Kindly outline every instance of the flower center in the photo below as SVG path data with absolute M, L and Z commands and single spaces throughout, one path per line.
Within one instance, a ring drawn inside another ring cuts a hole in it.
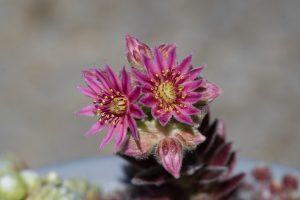
M 127 99 L 124 97 L 116 97 L 112 99 L 109 105 L 109 109 L 112 113 L 117 114 L 124 114 L 126 112 L 127 106 Z
M 172 104 L 176 99 L 176 89 L 172 83 L 173 82 L 168 81 L 164 81 L 166 82 L 163 82 L 158 86 L 157 91 L 160 98 L 164 101 L 169 104 Z

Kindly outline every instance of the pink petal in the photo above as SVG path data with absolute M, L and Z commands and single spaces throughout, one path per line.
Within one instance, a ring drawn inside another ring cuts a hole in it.
M 117 125 L 118 127 L 119 125 L 118 123 L 116 126 L 112 125 L 109 125 L 108 130 L 104 138 L 104 140 L 103 138 L 99 146 L 99 149 L 101 149 L 107 144 L 110 142 L 115 132 Z
M 184 90 L 187 91 L 192 91 L 200 87 L 201 85 L 202 87 L 203 80 L 199 79 L 201 80 L 188 81 L 183 83 L 182 86 L 184 86 Z
M 135 121 L 132 117 L 128 116 L 128 120 L 127 118 L 129 128 L 130 128 L 132 136 L 135 138 L 133 139 L 139 140 L 139 135 L 137 129 L 137 125 Z
M 157 105 L 157 100 L 154 98 L 152 94 L 147 94 L 146 96 L 142 97 L 141 102 L 143 104 L 146 106 L 151 107 L 155 105 L 156 103 Z
M 150 85 L 146 83 L 142 85 L 142 92 L 146 94 L 148 93 L 152 94 L 153 93 L 153 89 L 151 88 L 154 88 Z
M 120 85 L 117 77 L 110 67 L 109 67 L 107 64 L 105 69 L 108 77 L 108 79 L 111 84 L 113 88 L 119 91 L 120 89 Z
M 172 116 L 173 115 L 169 112 L 164 112 L 166 113 L 162 113 L 159 117 L 159 122 L 160 122 L 162 126 L 165 126 L 170 120 Z
M 156 156 L 159 162 L 161 162 L 164 168 L 171 174 L 176 178 L 180 178 L 180 172 L 182 164 L 183 156 L 183 151 L 181 143 L 175 138 L 167 137 L 162 140 L 158 144 L 156 152 Z
M 191 105 L 186 105 L 188 106 L 184 108 L 180 108 L 179 106 L 176 106 L 176 109 L 181 113 L 185 115 L 194 115 L 202 111 L 200 111 L 200 110 Z
M 90 128 L 85 134 L 85 136 L 90 136 L 94 135 L 102 130 L 104 126 L 102 123 L 98 122 L 97 122 L 93 124 Z
M 139 87 L 135 87 L 135 88 L 129 95 L 129 99 L 131 103 L 135 102 L 139 97 L 140 96 L 141 88 Z
M 155 56 L 156 64 L 158 67 L 160 73 L 158 74 L 161 74 L 161 71 L 165 69 L 166 69 L 167 65 L 166 67 L 166 63 L 162 55 L 161 54 L 161 53 L 158 48 L 155 48 Z
M 195 92 L 189 92 L 187 96 L 184 100 L 185 102 L 193 104 L 199 102 L 203 96 L 203 94 Z
M 123 92 L 127 95 L 130 90 L 131 90 L 131 83 L 130 85 L 131 81 L 130 76 L 128 74 L 125 68 L 126 67 L 123 67 L 121 77 L 122 82 L 122 86 Z
M 173 68 L 171 67 L 175 66 L 176 62 L 176 47 L 174 44 L 174 46 L 170 51 L 168 57 L 168 68 Z
M 111 87 L 107 81 L 107 77 L 99 70 L 96 71 L 97 75 L 98 80 L 99 79 L 102 84 L 101 85 L 105 91 L 106 89 L 108 92 Z
M 181 74 L 185 74 L 187 71 L 191 66 L 192 55 L 190 55 L 184 59 L 178 66 L 178 71 L 182 72 L 181 73 Z
M 148 72 L 149 73 L 151 73 L 154 77 L 155 75 L 156 74 L 160 74 L 160 72 L 158 66 L 155 64 L 153 64 L 152 60 L 146 56 L 143 55 L 142 58 L 143 56 L 143 62 L 145 67 Z
M 162 113 L 161 114 L 161 109 L 156 105 L 151 106 L 152 110 L 151 108 L 151 113 L 154 118 L 156 119 L 160 118 L 159 117 Z M 157 111 L 160 110 L 160 112 Z
M 184 114 L 179 112 L 173 112 L 173 115 L 177 121 L 181 122 L 186 124 L 193 125 L 193 122 L 190 116 Z
M 145 115 L 141 108 L 138 106 L 134 104 L 131 104 L 130 107 L 130 113 L 133 117 L 138 118 L 140 119 L 145 117 Z
M 80 92 L 84 94 L 85 96 L 95 99 L 97 98 L 97 94 L 91 89 L 87 87 L 83 87 L 79 86 L 77 87 L 80 91 Z
M 149 76 L 148 76 L 144 74 L 138 70 L 134 68 L 132 68 L 132 71 L 133 73 L 140 83 L 141 84 L 148 83 L 149 81 Z
M 99 83 L 94 79 L 90 77 L 84 77 L 84 79 L 86 83 L 94 92 L 98 94 L 101 93 L 101 88 Z
M 76 114 L 80 115 L 91 116 L 95 116 L 95 111 L 96 109 L 94 104 L 90 104 L 92 105 L 89 105 L 81 109 L 81 110 L 76 113 Z
M 206 66 L 206 64 L 203 65 L 197 68 L 195 68 L 188 72 L 185 76 L 187 77 L 186 80 L 193 80 L 197 78 Z
M 118 127 L 115 129 L 119 130 L 117 132 L 116 138 L 115 149 L 118 150 L 120 149 L 120 147 L 123 143 L 126 138 L 127 134 L 127 132 L 128 124 L 126 119 L 124 119 L 122 123 L 119 123 Z

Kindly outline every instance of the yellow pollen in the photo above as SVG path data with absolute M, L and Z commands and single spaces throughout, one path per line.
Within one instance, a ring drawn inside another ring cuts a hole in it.
M 117 98 L 112 98 L 114 99 L 110 102 L 109 107 L 110 111 L 115 114 L 122 114 L 126 112 L 127 106 L 127 99 L 124 97 L 115 97 Z M 112 117 L 114 117 L 113 113 L 111 116 Z
M 169 104 L 171 104 L 175 101 L 176 97 L 176 89 L 172 82 L 168 81 L 165 81 L 160 84 L 157 89 L 158 96 L 165 102 Z

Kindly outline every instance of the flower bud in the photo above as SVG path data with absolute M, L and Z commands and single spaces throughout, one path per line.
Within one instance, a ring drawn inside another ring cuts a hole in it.
M 131 135 L 130 137 L 126 142 L 121 152 L 124 156 L 125 155 L 137 158 L 144 158 L 151 154 L 152 149 L 153 145 L 153 140 L 156 140 L 157 136 L 153 134 L 149 133 L 151 134 L 145 133 L 147 134 L 140 134 L 140 139 L 139 141 L 135 140 Z
M 221 93 L 221 89 L 216 85 L 208 81 L 205 81 L 204 85 L 205 91 L 203 93 L 203 97 L 202 97 L 206 103 L 210 103 L 211 102 L 218 97 Z
M 162 163 L 163 167 L 171 174 L 176 178 L 180 178 L 180 172 L 182 164 L 183 156 L 183 151 L 181 143 L 176 138 L 172 137 L 167 137 L 162 140 L 159 143 L 156 150 L 156 154 L 158 161 Z
M 195 133 L 184 131 L 177 133 L 175 136 L 181 143 L 185 149 L 189 149 L 190 150 L 194 149 L 197 145 L 205 141 L 206 138 L 200 133 Z
M 144 70 L 143 67 L 142 61 L 142 57 L 143 55 L 149 58 L 152 58 L 152 53 L 150 48 L 145 44 L 139 41 L 138 39 L 131 36 L 127 34 L 126 37 L 127 56 L 128 61 L 131 65 L 131 66 L 136 68 L 140 70 Z

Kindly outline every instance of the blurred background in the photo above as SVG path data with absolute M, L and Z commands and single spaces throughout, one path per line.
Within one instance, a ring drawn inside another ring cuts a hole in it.
M 128 66 L 125 56 L 125 33 L 130 33 L 153 46 L 163 42 L 169 43 L 177 42 L 179 59 L 193 51 L 193 65 L 208 64 L 204 74 L 208 79 L 217 84 L 223 89 L 223 94 L 211 105 L 214 117 L 221 116 L 225 119 L 229 138 L 233 140 L 242 157 L 286 164 L 300 167 L 300 54 L 300 1 L 262 0 L 245 1 L 233 0 L 224 1 L 216 0 L 169 0 L 135 1 L 73 0 L 0 0 L 0 152 L 14 152 L 33 166 L 41 166 L 62 161 L 92 156 L 106 155 L 112 152 L 108 147 L 99 153 L 98 144 L 102 135 L 86 138 L 82 135 L 96 119 L 75 116 L 73 112 L 90 103 L 89 99 L 80 94 L 76 89 L 76 85 L 82 85 L 81 70 L 94 64 L 102 65 L 108 63 L 117 71 L 124 63 Z

